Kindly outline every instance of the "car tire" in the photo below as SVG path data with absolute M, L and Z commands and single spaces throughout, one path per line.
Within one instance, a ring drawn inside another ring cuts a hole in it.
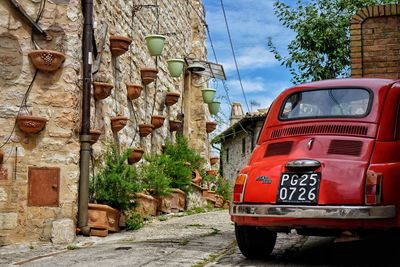
M 235 233 L 238 246 L 241 252 L 246 258 L 253 259 L 264 259 L 269 257 L 275 245 L 276 241 L 277 233 L 269 230 L 265 228 L 250 226 L 243 226 L 235 225 Z

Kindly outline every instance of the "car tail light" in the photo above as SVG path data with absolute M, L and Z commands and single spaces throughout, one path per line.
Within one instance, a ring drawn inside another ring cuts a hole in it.
M 382 173 L 377 173 L 372 171 L 368 171 L 367 174 L 365 185 L 365 201 L 366 205 L 377 205 L 381 203 L 382 196 L 381 191 L 382 193 L 382 183 L 383 177 Z
M 233 202 L 237 203 L 239 202 L 243 202 L 244 191 L 247 179 L 247 175 L 245 174 L 239 174 L 236 179 L 233 192 Z

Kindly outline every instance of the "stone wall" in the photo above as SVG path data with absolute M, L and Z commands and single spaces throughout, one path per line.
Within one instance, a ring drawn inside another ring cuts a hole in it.
M 79 137 L 81 110 L 81 53 L 82 25 L 81 0 L 53 0 L 47 2 L 39 25 L 53 36 L 50 42 L 35 34 L 35 39 L 40 48 L 61 51 L 67 56 L 61 69 L 53 73 L 38 72 L 27 99 L 28 111 L 35 115 L 44 117 L 48 120 L 45 129 L 38 134 L 27 136 L 14 126 L 16 116 L 35 73 L 35 69 L 28 59 L 28 53 L 34 49 L 31 40 L 31 29 L 7 1 L 0 1 L 0 92 L 0 145 L 8 141 L 1 149 L 5 153 L 4 162 L 0 167 L 0 245 L 14 242 L 50 239 L 53 221 L 69 218 L 76 221 L 79 172 Z M 168 118 L 176 119 L 181 112 L 185 113 L 183 131 L 202 153 L 207 157 L 209 147 L 205 127 L 208 112 L 200 99 L 201 95 L 187 82 L 201 78 L 187 73 L 179 78 L 170 78 L 165 59 L 189 56 L 206 59 L 205 36 L 204 27 L 201 20 L 186 1 L 176 0 L 159 0 L 159 31 L 157 25 L 156 9 L 144 7 L 133 14 L 133 5 L 144 4 L 140 1 L 115 1 L 95 0 L 94 4 L 95 36 L 97 44 L 102 42 L 101 34 L 107 24 L 106 44 L 98 73 L 93 75 L 93 80 L 111 82 L 114 86 L 112 95 L 104 100 L 96 101 L 92 98 L 91 109 L 91 127 L 99 129 L 102 133 L 99 141 L 93 147 L 93 153 L 97 162 L 101 163 L 107 142 L 116 142 L 122 149 L 131 146 L 142 146 L 146 152 L 159 152 L 166 140 L 174 140 L 176 133 L 169 133 Z M 159 71 L 157 85 L 149 84 L 139 99 L 132 101 L 133 110 L 126 96 L 126 83 L 141 84 L 140 67 L 156 67 L 156 58 L 149 56 L 144 40 L 144 35 L 157 32 L 168 34 L 163 53 L 157 61 Z M 59 190 L 58 203 L 52 206 L 34 206 L 29 198 L 35 198 L 31 183 L 42 178 L 59 180 L 59 185 L 49 184 L 55 191 Z M 108 40 L 110 35 L 130 36 L 133 40 L 129 52 L 117 58 L 111 57 Z M 151 114 L 165 115 L 167 119 L 163 127 L 144 138 L 140 138 L 137 132 L 137 123 L 150 123 Z M 129 119 L 128 125 L 118 133 L 113 133 L 110 126 L 110 117 L 117 115 L 126 115 Z M 40 0 L 18 0 L 22 7 L 35 19 L 39 9 Z M 178 104 L 168 108 L 163 105 L 166 90 L 181 92 L 182 96 Z M 205 16 L 201 0 L 190 0 L 198 13 Z M 47 168 L 59 168 L 59 176 L 46 173 Z M 194 122 L 189 114 L 196 114 Z M 32 169 L 32 167 L 44 167 L 44 169 Z M 40 171 L 35 176 L 33 170 Z M 25 108 L 20 112 L 27 112 Z
M 351 48 L 351 57 L 352 77 L 368 77 L 391 78 L 396 79 L 400 78 L 400 41 L 399 43 L 400 34 L 399 30 L 400 24 L 400 5 L 392 5 L 372 6 L 361 9 L 352 19 L 350 28 L 351 38 L 350 44 Z

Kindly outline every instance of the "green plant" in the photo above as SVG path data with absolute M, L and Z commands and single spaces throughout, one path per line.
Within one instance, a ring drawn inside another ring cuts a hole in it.
M 216 193 L 224 198 L 224 200 L 229 200 L 231 199 L 232 191 L 232 184 L 221 176 L 218 176 L 216 182 L 217 184 Z
M 168 156 L 163 154 L 157 155 L 146 155 L 145 158 L 148 162 L 142 166 L 142 173 L 144 185 L 145 189 L 149 191 L 152 195 L 163 196 L 171 194 L 171 178 L 167 174 L 167 170 L 171 164 L 171 160 Z
M 142 191 L 142 185 L 136 168 L 132 165 L 127 165 L 127 159 L 131 152 L 131 149 L 127 149 L 122 153 L 120 153 L 115 145 L 111 144 L 107 149 L 105 156 L 105 161 L 104 166 L 102 166 L 97 174 L 91 179 L 90 188 L 90 199 L 94 202 L 109 205 L 122 211 L 129 209 L 134 205 L 131 200 L 135 193 Z
M 138 213 L 133 213 L 131 214 L 130 214 L 126 221 L 126 229 L 129 230 L 137 230 L 144 226 L 144 220 L 142 216 Z

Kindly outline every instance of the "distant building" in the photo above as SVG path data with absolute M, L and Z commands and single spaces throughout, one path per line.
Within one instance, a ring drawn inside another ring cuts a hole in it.
M 234 180 L 241 169 L 247 163 L 252 152 L 256 144 L 258 136 L 263 126 L 267 113 L 268 109 L 261 109 L 257 112 L 244 114 L 240 103 L 233 103 L 232 106 L 230 118 L 230 127 L 225 130 L 214 139 L 214 143 L 221 143 L 220 162 L 221 173 L 226 179 Z

